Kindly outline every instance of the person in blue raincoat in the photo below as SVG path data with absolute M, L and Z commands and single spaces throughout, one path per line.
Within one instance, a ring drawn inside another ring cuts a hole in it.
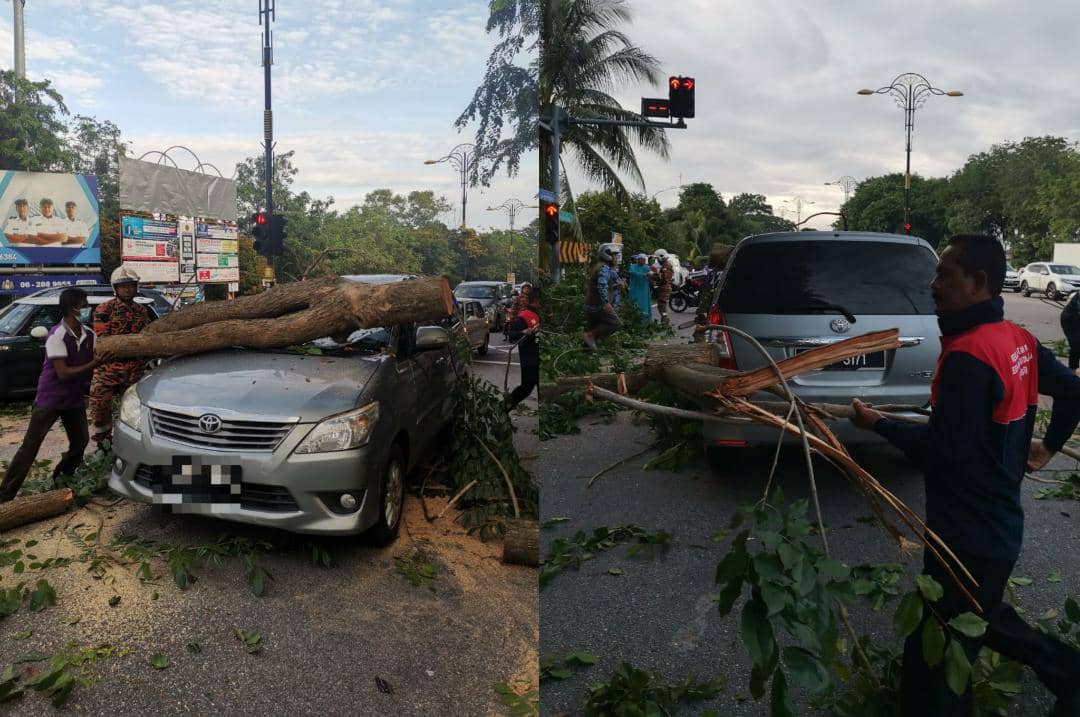
M 639 254 L 634 256 L 634 263 L 629 267 L 630 281 L 629 294 L 630 298 L 640 311 L 642 323 L 645 324 L 651 322 L 651 296 L 649 275 L 650 269 L 647 264 L 647 255 Z

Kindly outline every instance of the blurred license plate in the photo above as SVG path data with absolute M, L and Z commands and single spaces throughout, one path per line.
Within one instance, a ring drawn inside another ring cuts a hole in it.
M 866 369 L 884 369 L 885 365 L 885 353 L 883 352 L 875 352 L 851 358 L 826 366 L 818 370 L 835 371 L 852 371 Z M 807 352 L 812 349 L 796 349 L 796 355 Z

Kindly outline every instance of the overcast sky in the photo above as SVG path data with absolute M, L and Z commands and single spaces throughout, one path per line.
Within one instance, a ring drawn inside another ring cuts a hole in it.
M 776 0 L 681 0 L 675 4 L 632 0 L 633 25 L 623 28 L 635 44 L 659 58 L 663 73 L 697 77 L 696 114 L 688 129 L 668 131 L 672 147 L 670 162 L 642 152 L 638 154 L 649 194 L 683 182 L 708 181 L 727 199 L 740 192 L 765 194 L 779 215 L 783 200 L 801 196 L 815 205 L 803 207 L 803 217 L 816 210 L 835 211 L 844 197 L 841 189 L 823 185 L 847 174 L 859 179 L 904 170 L 904 113 L 886 95 L 858 96 L 857 89 L 885 87 L 901 72 L 922 73 L 936 88 L 963 90 L 963 98 L 931 97 L 915 115 L 911 171 L 924 176 L 948 176 L 970 156 L 1003 141 L 1048 134 L 1080 139 L 1080 84 L 1076 80 L 1080 57 L 1080 5 L 1070 0 L 1021 3 L 978 0 L 921 2 L 842 1 L 799 3 Z M 641 96 L 666 96 L 666 87 L 627 87 L 617 95 L 626 108 L 639 108 Z M 675 204 L 679 192 L 666 190 L 656 197 L 664 207 Z M 583 181 L 570 177 L 576 192 L 586 187 Z M 831 216 L 809 225 L 826 228 Z
M 472 141 L 472 127 L 459 134 L 452 125 L 483 76 L 487 55 L 495 40 L 485 34 L 487 0 L 278 0 L 274 37 L 273 96 L 277 151 L 297 150 L 293 163 L 301 170 L 293 187 L 320 197 L 334 196 L 337 209 L 346 209 L 373 189 L 388 187 L 398 192 L 429 189 L 445 196 L 456 208 L 442 219 L 456 226 L 461 209 L 457 173 L 447 164 L 425 166 L 422 161 L 442 157 L 458 143 Z M 257 0 L 26 0 L 27 78 L 52 80 L 71 111 L 116 122 L 133 155 L 183 144 L 230 177 L 238 160 L 261 153 L 263 89 Z M 531 204 L 537 187 L 535 153 L 514 180 L 500 174 L 487 189 L 469 189 L 468 224 L 475 227 L 506 226 L 505 214 L 483 210 L 513 196 Z M 13 67 L 11 0 L 0 3 L 0 69 Z M 182 153 L 172 153 L 182 168 L 194 168 L 195 161 Z

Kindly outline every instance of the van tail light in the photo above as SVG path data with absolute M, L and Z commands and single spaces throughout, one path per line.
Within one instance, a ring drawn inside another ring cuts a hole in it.
M 737 370 L 737 365 L 728 334 L 726 331 L 720 331 L 716 342 L 719 350 L 719 367 L 728 369 Z M 709 315 L 709 324 L 714 325 L 725 324 L 725 319 L 724 314 L 715 306 L 711 308 Z

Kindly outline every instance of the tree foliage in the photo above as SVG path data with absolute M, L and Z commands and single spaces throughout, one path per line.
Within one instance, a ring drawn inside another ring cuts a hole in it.
M 509 177 L 518 172 L 521 155 L 535 148 L 538 134 L 538 56 L 540 13 L 541 3 L 528 0 L 490 0 L 487 33 L 495 32 L 500 40 L 489 56 L 485 76 L 469 104 L 455 121 L 454 126 L 460 130 L 473 122 L 477 123 L 475 142 L 477 161 L 473 168 L 472 182 L 486 185 L 503 165 Z M 517 64 L 524 54 L 527 62 L 524 66 Z
M 63 118 L 69 114 L 61 96 L 48 81 L 34 82 L 17 77 L 13 71 L 0 71 L 0 132 L 0 168 L 27 171 L 63 171 L 71 163 L 72 153 L 65 139 L 66 126 Z
M 662 79 L 658 60 L 633 44 L 628 36 L 615 28 L 630 21 L 632 16 L 626 0 L 552 0 L 544 3 L 541 21 L 544 41 L 539 66 L 539 105 L 541 109 L 557 106 L 567 111 L 572 117 L 617 120 L 640 120 L 638 113 L 623 108 L 612 94 L 620 85 L 644 82 L 660 84 Z M 564 156 L 569 155 L 587 178 L 596 182 L 625 202 L 629 195 L 623 176 L 643 190 L 644 182 L 635 154 L 635 144 L 667 159 L 669 143 L 664 131 L 649 127 L 575 125 L 565 129 L 560 137 Z M 552 149 L 549 140 L 541 143 L 541 166 L 548 166 Z

